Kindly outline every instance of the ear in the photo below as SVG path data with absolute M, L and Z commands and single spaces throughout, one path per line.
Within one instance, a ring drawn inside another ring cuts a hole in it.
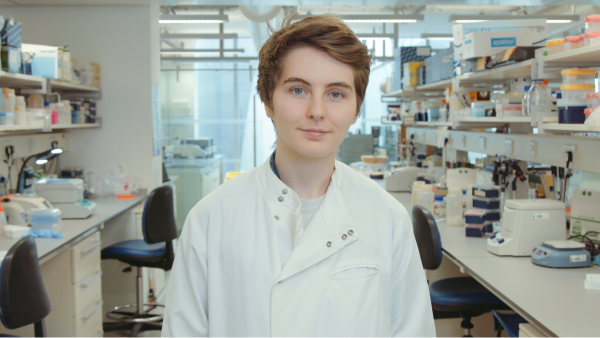
M 274 114 L 274 111 L 269 107 L 267 103 L 265 103 L 264 106 L 265 106 L 265 110 L 267 115 L 267 117 L 272 118 L 273 118 Z

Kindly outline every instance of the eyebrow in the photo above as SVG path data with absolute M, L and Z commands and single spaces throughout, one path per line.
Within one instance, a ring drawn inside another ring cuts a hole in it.
M 287 83 L 298 82 L 305 84 L 305 85 L 310 86 L 311 84 L 307 81 L 303 79 L 295 77 L 290 77 L 283 82 L 283 84 Z M 333 87 L 343 87 L 351 90 L 352 88 L 350 85 L 344 82 L 337 82 L 333 83 L 329 83 L 326 87 L 326 88 Z

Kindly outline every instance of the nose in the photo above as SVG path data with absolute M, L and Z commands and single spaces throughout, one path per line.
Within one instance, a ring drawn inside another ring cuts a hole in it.
M 316 121 L 323 120 L 326 116 L 326 105 L 323 99 L 317 97 L 312 99 L 307 110 L 307 118 L 312 119 Z

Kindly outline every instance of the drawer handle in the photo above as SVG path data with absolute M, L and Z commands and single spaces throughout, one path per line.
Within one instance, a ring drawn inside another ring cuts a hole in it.
M 103 301 L 99 301 L 95 307 L 86 315 L 81 319 L 86 320 L 93 316 L 102 306 L 103 305 Z
M 81 253 L 82 256 L 86 255 L 101 245 L 101 243 L 99 240 L 98 242 L 85 250 Z
M 92 278 L 85 283 L 82 283 L 81 287 L 84 289 L 88 287 L 92 284 L 102 275 L 102 271 L 98 271 Z

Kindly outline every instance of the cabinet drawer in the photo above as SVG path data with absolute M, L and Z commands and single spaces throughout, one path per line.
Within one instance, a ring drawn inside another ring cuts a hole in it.
M 94 272 L 90 275 L 84 278 L 73 286 L 74 290 L 74 315 L 78 315 L 101 294 L 101 279 L 102 272 L 99 270 Z
M 100 270 L 101 255 L 100 254 L 101 248 L 100 233 L 96 232 L 71 249 L 71 267 L 72 283 L 75 284 L 79 282 L 84 278 L 91 275 L 96 271 Z
M 103 302 L 101 296 L 99 296 L 83 310 L 84 311 L 75 317 L 74 326 L 74 336 L 83 337 L 90 337 L 101 336 L 103 328 L 102 323 L 103 318 L 102 309 Z

